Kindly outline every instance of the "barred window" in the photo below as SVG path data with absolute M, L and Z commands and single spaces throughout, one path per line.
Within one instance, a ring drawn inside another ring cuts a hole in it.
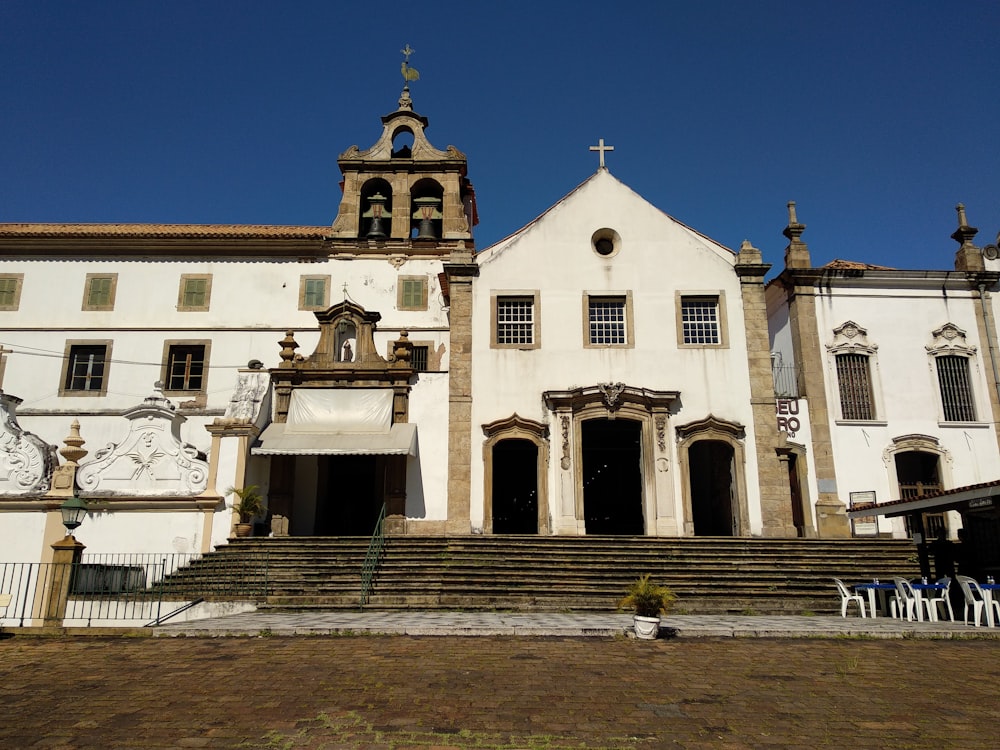
M 866 354 L 849 353 L 836 355 L 836 367 L 840 393 L 841 415 L 844 420 L 871 420 L 875 419 L 870 369 L 870 357 Z
M 535 322 L 534 307 L 534 299 L 530 297 L 498 297 L 496 301 L 496 344 L 501 345 L 534 345 L 534 326 Z
M 682 333 L 683 344 L 720 344 L 719 302 L 717 297 L 683 297 L 681 301 Z
M 206 347 L 202 345 L 174 345 L 169 347 L 166 390 L 173 391 L 196 391 L 202 389 L 206 362 Z
M 938 378 L 944 417 L 944 421 L 969 422 L 976 420 L 976 415 L 969 373 L 969 365 L 968 358 L 963 356 L 948 355 L 936 357 Z
M 428 360 L 429 346 L 418 346 L 412 346 L 412 352 L 411 365 L 414 370 L 423 372 L 428 370 Z
M 626 318 L 626 300 L 622 297 L 590 297 L 588 303 L 589 325 L 589 343 L 597 345 L 622 345 L 627 344 Z

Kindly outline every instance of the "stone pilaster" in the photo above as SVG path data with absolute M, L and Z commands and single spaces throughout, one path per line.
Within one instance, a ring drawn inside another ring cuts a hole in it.
M 751 397 L 762 521 L 762 534 L 766 537 L 795 537 L 796 533 L 791 514 L 791 496 L 789 487 L 787 466 L 780 460 L 778 449 L 785 441 L 777 428 L 776 411 L 763 280 L 771 265 L 763 263 L 760 251 L 745 240 L 738 255 L 735 271 L 740 279 L 750 381 Z
M 448 512 L 446 528 L 448 534 L 471 534 L 471 452 L 472 430 L 471 426 L 472 404 L 472 285 L 479 268 L 473 262 L 457 263 L 445 263 L 445 271 L 448 275 L 450 307 L 449 398 Z
M 816 505 L 818 536 L 827 538 L 851 537 L 851 530 L 844 503 L 840 500 L 838 492 L 828 405 L 825 386 L 825 358 L 819 336 L 815 295 L 817 273 L 812 270 L 808 246 L 800 239 L 806 227 L 798 221 L 794 202 L 789 202 L 789 222 L 783 233 L 790 241 L 785 251 L 785 270 L 779 279 L 785 288 L 788 300 L 789 321 L 796 360 L 800 373 L 801 395 L 807 399 L 812 439 L 812 449 L 818 489 Z

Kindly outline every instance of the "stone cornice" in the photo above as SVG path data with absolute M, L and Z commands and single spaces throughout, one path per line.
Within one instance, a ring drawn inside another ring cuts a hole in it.
M 119 498 L 87 496 L 84 492 L 78 495 L 87 502 L 89 513 L 105 511 L 197 511 L 202 512 L 216 509 L 224 500 L 223 496 L 207 495 L 188 497 L 123 497 Z M 14 511 L 45 512 L 58 511 L 64 497 L 54 498 L 0 498 L 0 513 Z

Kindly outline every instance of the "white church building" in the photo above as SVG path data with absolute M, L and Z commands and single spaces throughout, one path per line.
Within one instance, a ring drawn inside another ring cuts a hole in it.
M 89 552 L 206 552 L 228 542 L 237 524 L 232 488 L 258 487 L 267 505 L 254 533 L 279 536 L 368 536 L 384 511 L 386 533 L 412 535 L 474 534 L 840 537 L 853 533 L 846 512 L 854 498 L 893 499 L 935 483 L 945 489 L 1000 476 L 996 295 L 1000 268 L 973 245 L 962 213 L 956 267 L 947 271 L 895 271 L 853 263 L 813 269 L 793 209 L 784 270 L 765 286 L 769 267 L 749 241 L 734 252 L 666 214 L 616 179 L 604 165 L 534 221 L 485 250 L 474 246 L 477 205 L 462 151 L 433 146 L 405 88 L 398 109 L 382 118 L 382 132 L 370 149 L 349 148 L 338 158 L 344 189 L 334 221 L 327 226 L 0 224 L 0 442 L 0 561 L 45 562 L 62 532 L 58 506 L 74 494 L 87 501 L 86 542 Z M 883 518 L 873 533 L 904 536 L 908 530 Z M 773 376 L 783 367 L 794 373 L 787 389 Z

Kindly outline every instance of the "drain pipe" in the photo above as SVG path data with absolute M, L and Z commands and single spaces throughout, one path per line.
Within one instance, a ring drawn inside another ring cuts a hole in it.
M 998 368 L 996 350 L 996 343 L 994 338 L 993 323 L 985 298 L 985 284 L 981 283 L 978 286 L 986 331 L 988 345 L 993 374 L 994 386 L 997 393 L 998 402 L 1000 402 L 1000 372 Z

